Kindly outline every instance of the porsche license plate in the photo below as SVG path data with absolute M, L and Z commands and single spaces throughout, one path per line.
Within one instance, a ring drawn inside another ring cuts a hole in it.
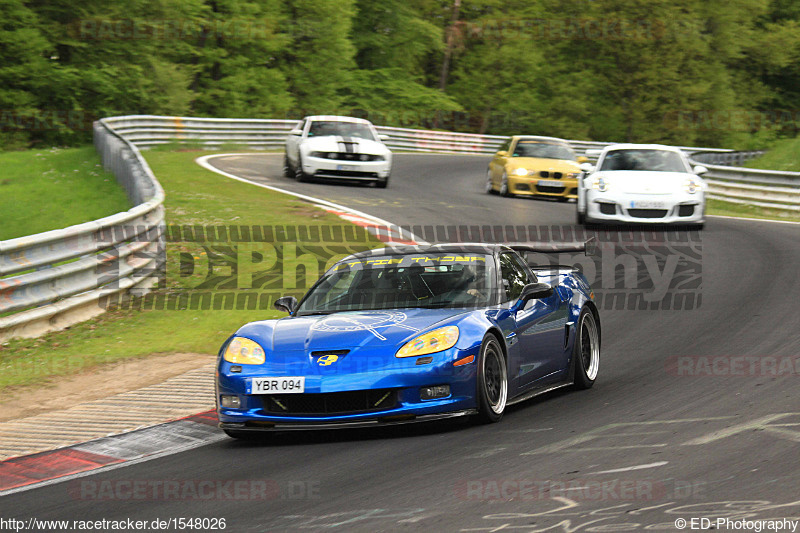
M 555 187 L 560 188 L 564 188 L 564 184 L 562 182 L 554 180 L 539 180 L 537 184 L 538 186 Z
M 270 393 L 277 394 L 303 393 L 305 377 L 261 377 L 259 378 L 252 378 L 250 389 L 247 394 L 266 394 Z
M 666 204 L 662 201 L 648 200 L 640 200 L 636 201 L 631 201 L 630 206 L 631 208 L 640 209 L 662 209 L 666 208 Z
M 357 167 L 350 165 L 337 165 L 337 170 L 342 171 L 352 171 L 356 170 Z

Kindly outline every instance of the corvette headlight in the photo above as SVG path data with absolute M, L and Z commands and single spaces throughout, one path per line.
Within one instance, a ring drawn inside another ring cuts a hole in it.
M 235 337 L 229 344 L 223 356 L 226 362 L 238 364 L 263 364 L 265 361 L 265 353 L 262 347 L 257 343 L 249 339 L 241 337 Z
M 418 336 L 408 342 L 396 353 L 396 357 L 411 357 L 429 354 L 439 352 L 450 348 L 455 345 L 459 337 L 459 329 L 455 326 L 449 326 L 440 328 Z
M 691 194 L 695 194 L 698 190 L 703 189 L 701 185 L 698 181 L 693 178 L 688 178 L 685 184 L 685 190 Z
M 524 168 L 517 168 L 514 172 L 515 175 L 520 176 L 525 176 L 528 174 L 528 170 Z
M 593 183 L 593 188 L 599 191 L 600 192 L 605 192 L 609 189 L 609 185 L 607 181 L 602 177 L 598 177 Z

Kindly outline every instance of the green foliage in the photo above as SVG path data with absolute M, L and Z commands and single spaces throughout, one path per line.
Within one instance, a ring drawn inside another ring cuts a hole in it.
M 431 0 L 120 0 L 114 2 L 58 0 L 7 0 L 0 5 L 0 147 L 14 150 L 30 144 L 76 144 L 90 139 L 92 118 L 121 114 L 152 114 L 282 118 L 314 113 L 356 114 L 386 125 L 444 128 L 495 134 L 536 133 L 573 138 L 706 145 L 759 145 L 776 137 L 797 135 L 797 120 L 785 120 L 786 113 L 796 113 L 800 99 L 800 6 L 793 0 Z

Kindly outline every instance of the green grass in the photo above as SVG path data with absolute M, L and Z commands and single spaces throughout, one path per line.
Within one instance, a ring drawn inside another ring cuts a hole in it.
M 800 213 L 792 215 L 785 212 L 747 205 L 740 204 L 713 199 L 708 199 L 707 204 L 707 214 L 712 215 L 729 216 L 743 218 L 754 218 L 758 219 L 800 222 Z
M 751 168 L 784 171 L 789 171 L 800 172 L 800 138 L 786 139 L 778 141 L 772 145 L 764 155 L 755 159 L 748 161 L 744 166 Z
M 273 310 L 125 310 L 117 309 L 63 331 L 51 333 L 36 339 L 14 339 L 0 346 L 0 389 L 40 383 L 44 380 L 88 370 L 102 364 L 157 354 L 192 352 L 214 354 L 225 339 L 245 322 L 278 317 L 282 314 Z M 271 225 L 350 226 L 338 217 L 292 197 L 226 178 L 195 165 L 194 159 L 207 152 L 184 152 L 148 151 L 143 154 L 166 191 L 166 215 L 168 225 Z M 172 242 L 167 247 L 167 285 L 157 293 L 165 296 L 194 291 L 203 291 L 202 284 L 206 282 L 210 256 L 224 255 L 234 244 L 229 242 Z M 248 281 L 251 274 L 267 270 L 254 260 L 235 273 L 228 267 L 215 267 L 215 271 L 228 278 L 223 284 L 234 285 L 241 274 Z M 265 244 L 248 244 L 246 258 L 259 259 L 250 255 L 253 250 L 267 258 L 277 251 L 288 253 L 286 248 Z M 283 277 L 274 288 L 276 292 L 303 293 L 303 277 L 295 289 Z M 350 244 L 361 249 L 377 246 L 380 242 L 371 238 L 364 242 Z M 190 260 L 195 269 L 181 268 L 181 260 Z M 292 271 L 298 262 L 288 259 L 283 263 Z M 210 292 L 228 292 L 228 289 L 217 287 Z M 306 285 L 315 279 L 314 273 L 309 273 Z
M 125 192 L 118 184 L 113 175 L 102 168 L 99 158 L 91 145 L 79 148 L 61 149 L 47 149 L 0 153 L 0 241 L 61 228 L 104 217 L 130 208 Z

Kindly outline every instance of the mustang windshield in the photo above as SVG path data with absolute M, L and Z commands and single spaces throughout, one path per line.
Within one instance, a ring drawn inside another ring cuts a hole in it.
M 519 141 L 516 146 L 511 157 L 526 157 L 565 160 L 575 160 L 576 158 L 572 149 L 566 145 L 540 142 L 523 141 Z
M 468 253 L 444 254 L 440 253 L 422 254 L 372 256 L 339 263 L 329 270 L 321 281 L 304 298 L 297 311 L 298 315 L 364 310 L 406 308 L 470 307 L 488 305 L 493 286 L 494 272 L 492 255 Z
M 370 140 L 375 140 L 371 129 L 367 124 L 342 121 L 313 121 L 309 128 L 308 137 L 329 136 L 355 137 Z
M 684 173 L 688 172 L 679 154 L 671 151 L 650 149 L 611 150 L 607 153 L 599 170 L 604 171 L 648 171 L 679 172 Z

